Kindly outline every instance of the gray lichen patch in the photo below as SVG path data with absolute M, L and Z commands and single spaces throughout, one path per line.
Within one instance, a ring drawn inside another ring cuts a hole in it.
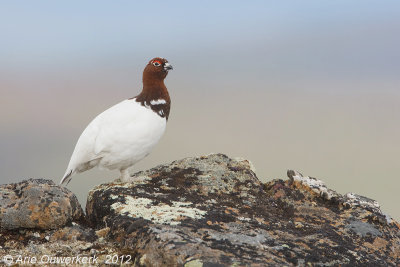
M 381 236 L 383 235 L 376 227 L 369 223 L 364 222 L 355 220 L 350 220 L 348 224 L 345 227 L 345 228 L 350 230 L 355 233 L 363 237 L 370 235 L 374 237 L 377 236 Z
M 126 196 L 124 203 L 118 202 L 111 205 L 112 209 L 117 213 L 135 218 L 141 218 L 152 221 L 152 222 L 162 224 L 178 225 L 182 219 L 186 218 L 197 219 L 201 219 L 205 213 L 207 212 L 196 208 L 189 207 L 193 204 L 189 202 L 184 202 L 172 201 L 172 205 L 162 204 L 153 204 L 153 200 L 146 198 L 134 198 L 130 196 Z

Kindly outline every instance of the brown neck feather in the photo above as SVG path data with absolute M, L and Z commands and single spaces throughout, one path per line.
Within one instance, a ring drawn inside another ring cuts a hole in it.
M 171 103 L 169 94 L 167 89 L 164 83 L 164 81 L 166 74 L 160 73 L 150 73 L 145 70 L 143 74 L 143 89 L 141 93 L 136 97 L 136 101 L 140 103 L 145 107 L 149 107 L 160 116 L 164 117 L 168 120 L 170 108 L 170 103 Z M 154 104 L 156 105 L 151 104 L 151 101 L 161 100 L 161 99 L 165 100 L 166 104 Z

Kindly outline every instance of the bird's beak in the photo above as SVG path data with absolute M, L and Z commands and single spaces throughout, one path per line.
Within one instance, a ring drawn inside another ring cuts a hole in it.
M 168 64 L 170 63 L 165 63 L 164 65 L 164 69 L 165 71 L 172 70 L 173 69 L 172 65 Z

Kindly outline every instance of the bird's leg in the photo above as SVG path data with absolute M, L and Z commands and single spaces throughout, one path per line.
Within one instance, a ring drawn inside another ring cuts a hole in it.
M 130 178 L 130 174 L 128 170 L 129 169 L 122 169 L 120 170 L 121 174 L 120 180 L 123 182 L 129 182 Z

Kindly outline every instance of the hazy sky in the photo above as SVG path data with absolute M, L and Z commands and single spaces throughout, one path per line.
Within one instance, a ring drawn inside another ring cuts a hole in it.
M 0 148 L 0 182 L 5 183 L 41 177 L 59 181 L 64 172 L 77 139 L 90 120 L 106 108 L 140 92 L 142 71 L 149 59 L 157 56 L 166 57 L 174 67 L 166 81 L 172 100 L 172 108 L 166 134 L 151 155 L 137 165 L 137 171 L 184 157 L 219 152 L 250 159 L 254 164 L 260 179 L 266 181 L 276 178 L 285 178 L 286 170 L 292 168 L 325 181 L 329 187 L 342 193 L 352 191 L 378 200 L 385 211 L 400 220 L 399 200 L 400 176 L 399 151 L 400 122 L 400 1 L 311 1 L 108 1 L 1 1 L 0 6 Z M 84 206 L 87 191 L 96 184 L 116 178 L 118 172 L 94 171 L 75 176 L 68 187 L 77 194 Z

